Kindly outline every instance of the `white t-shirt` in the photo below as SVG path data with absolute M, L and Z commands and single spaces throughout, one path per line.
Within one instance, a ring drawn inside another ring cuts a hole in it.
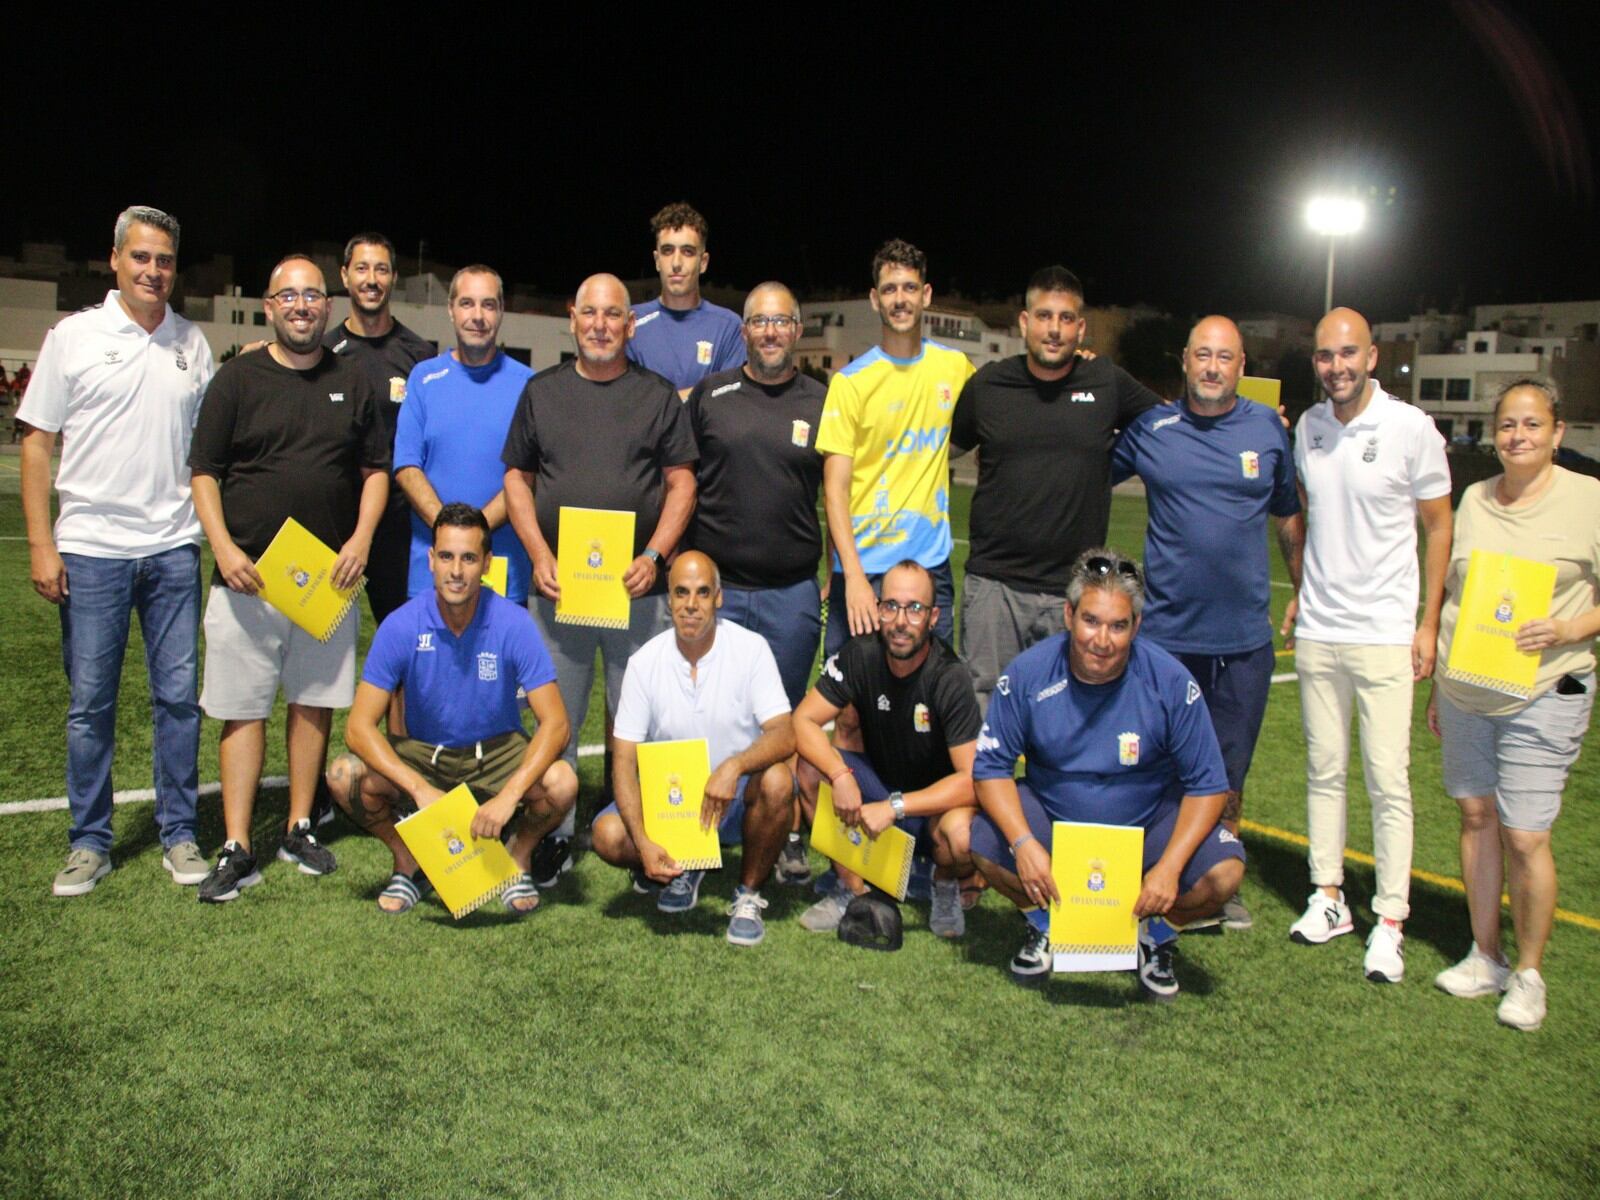
M 1294 452 L 1299 478 L 1307 493 L 1307 536 L 1296 637 L 1319 642 L 1409 646 L 1414 636 L 1419 592 L 1416 502 L 1450 496 L 1450 479 L 1444 440 L 1427 414 L 1388 395 L 1374 383 L 1374 394 L 1362 413 L 1345 426 L 1333 414 L 1332 403 L 1326 399 L 1303 414 L 1297 425 Z
M 60 552 L 107 558 L 143 558 L 201 540 L 201 530 L 191 499 L 187 461 L 191 437 L 203 395 L 215 368 L 211 352 L 198 327 L 169 309 L 154 334 L 148 334 L 126 313 L 113 289 L 101 305 L 65 317 L 46 335 L 26 396 L 16 416 L 36 428 L 64 434 L 56 487 L 60 501 L 54 537 Z
M 744 751 L 760 737 L 763 723 L 791 711 L 772 652 L 764 638 L 732 622 L 718 619 L 712 649 L 698 661 L 697 679 L 691 680 L 690 666 L 677 647 L 675 631 L 670 628 L 645 643 L 628 661 L 614 724 L 615 737 L 635 743 L 706 738 L 712 769 L 733 755 Z

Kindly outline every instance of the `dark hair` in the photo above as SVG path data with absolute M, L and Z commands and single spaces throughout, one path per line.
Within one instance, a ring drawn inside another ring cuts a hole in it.
M 1497 423 L 1502 405 L 1508 394 L 1515 390 L 1527 388 L 1540 392 L 1545 396 L 1549 407 L 1551 424 L 1561 422 L 1559 388 L 1553 380 L 1542 376 L 1526 376 L 1512 380 L 1501 387 L 1497 396 L 1493 410 L 1492 419 Z
M 883 244 L 876 253 L 872 261 L 872 286 L 876 289 L 883 267 L 888 266 L 899 266 L 915 271 L 922 283 L 927 284 L 927 257 L 922 251 L 910 243 L 900 239 L 891 239 Z
M 882 582 L 890 571 L 906 569 L 920 573 L 927 581 L 929 591 L 934 603 L 937 604 L 937 590 L 934 579 L 930 570 L 922 564 L 911 558 L 905 558 L 891 566 L 880 578 L 879 591 L 881 595 Z
M 484 554 L 489 555 L 492 547 L 492 537 L 489 523 L 481 510 L 469 504 L 458 502 L 453 502 L 444 505 L 439 511 L 434 520 L 432 532 L 432 544 L 436 545 L 438 532 L 442 527 L 475 528 L 481 530 Z
M 349 239 L 345 246 L 341 266 L 348 268 L 352 260 L 355 249 L 361 245 L 379 245 L 385 248 L 389 255 L 392 268 L 396 263 L 396 255 L 395 248 L 391 241 L 381 233 L 370 231 L 356 234 Z
M 706 220 L 696 209 L 684 202 L 676 202 L 667 205 L 658 211 L 652 218 L 650 223 L 653 243 L 662 231 L 680 228 L 689 228 L 697 232 L 701 240 L 701 250 L 705 251 L 708 241 L 708 226 Z
M 1051 292 L 1066 292 L 1077 296 L 1081 302 L 1084 297 L 1084 289 L 1076 274 L 1058 264 L 1042 268 L 1034 273 L 1028 283 L 1025 294 L 1025 304 L 1030 303 L 1033 295 Z

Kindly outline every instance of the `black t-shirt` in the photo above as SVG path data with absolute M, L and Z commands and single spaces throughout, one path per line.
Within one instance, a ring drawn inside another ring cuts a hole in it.
M 204 396 L 191 445 L 189 464 L 193 471 L 213 476 L 219 481 L 226 525 L 237 546 L 254 560 L 261 554 L 289 516 L 337 551 L 356 529 L 363 467 L 388 471 L 391 453 L 376 415 L 377 400 L 365 375 L 348 361 L 327 352 L 313 368 L 299 371 L 279 364 L 268 350 L 236 356 L 218 369 Z
M 652 371 L 633 364 L 617 379 L 600 383 L 579 375 L 574 359 L 538 373 L 523 387 L 501 457 L 506 466 L 534 474 L 535 510 L 541 533 L 553 552 L 558 555 L 559 509 L 564 506 L 635 512 L 634 557 L 644 551 L 661 515 L 665 468 L 691 465 L 699 458 L 686 408 L 669 382 Z M 651 592 L 665 592 L 666 572 L 660 571 Z
M 1117 431 L 1162 399 L 1107 359 L 1079 360 L 1063 380 L 1039 381 L 1028 369 L 1024 355 L 983 366 L 965 385 L 954 410 L 950 442 L 960 450 L 979 449 L 979 476 L 970 511 L 970 553 L 965 570 L 1023 589 L 1064 591 L 1073 561 L 1082 550 L 1105 542 L 1110 511 L 1110 457 Z
M 392 456 L 400 408 L 405 398 L 407 380 L 413 366 L 437 354 L 435 346 L 396 320 L 387 334 L 374 338 L 353 333 L 342 322 L 326 331 L 323 341 L 324 346 L 360 369 L 372 385 L 377 401 L 376 413 Z M 409 515 L 409 504 L 399 486 L 391 485 L 388 504 L 389 511 L 403 510 Z M 405 528 L 408 538 L 410 530 L 408 519 Z
M 815 685 L 821 697 L 840 708 L 853 704 L 860 719 L 867 757 L 890 790 L 915 791 L 929 786 L 953 772 L 949 749 L 975 740 L 983 723 L 968 666 L 940 638 L 931 638 L 929 655 L 915 673 L 903 679 L 892 674 L 881 639 L 877 633 L 856 636 L 824 664 Z
M 741 367 L 711 375 L 695 386 L 686 403 L 699 453 L 697 508 L 684 544 L 708 554 L 719 567 L 724 583 L 743 588 L 787 587 L 816 575 L 822 547 L 816 504 L 824 461 L 814 447 L 827 387 L 802 373 L 774 387 L 751 379 Z

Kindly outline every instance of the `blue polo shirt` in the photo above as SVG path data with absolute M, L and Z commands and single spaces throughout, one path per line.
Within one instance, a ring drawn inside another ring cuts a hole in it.
M 442 503 L 463 502 L 482 509 L 502 488 L 505 468 L 500 458 L 516 405 L 533 370 L 502 352 L 483 367 L 466 366 L 447 352 L 419 363 L 411 372 L 395 435 L 394 471 L 413 466 L 423 471 Z M 492 533 L 492 553 L 507 559 L 507 598 L 522 604 L 528 599 L 531 570 L 530 560 L 509 521 Z M 432 530 L 412 511 L 408 596 L 433 595 L 434 584 L 428 562 Z
M 458 748 L 523 728 L 517 689 L 527 693 L 556 680 L 555 669 L 527 609 L 484 589 L 472 620 L 458 639 L 444 623 L 434 591 L 412 598 L 384 620 L 373 638 L 363 669 L 363 681 L 391 693 L 404 687 L 408 736 L 427 743 Z
M 1026 756 L 1026 781 L 1053 820 L 1092 822 L 1148 828 L 1186 795 L 1211 795 L 1228 791 L 1228 777 L 1205 702 L 1192 676 L 1167 651 L 1136 637 L 1125 673 L 1112 683 L 1085 684 L 1069 672 L 1067 633 L 1039 642 L 1012 661 L 998 680 L 977 745 L 973 779 L 1012 779 L 1017 758 Z
M 1148 521 L 1145 555 L 1147 600 L 1139 635 L 1174 653 L 1219 655 L 1248 653 L 1272 642 L 1267 516 L 1286 517 L 1300 512 L 1292 450 L 1277 413 L 1263 405 L 1239 398 L 1232 410 L 1215 418 L 1195 415 L 1184 403 L 1147 409 L 1121 432 L 1112 455 L 1113 483 L 1137 474 L 1146 486 Z
M 664 308 L 657 299 L 633 306 L 636 319 L 634 336 L 626 344 L 627 358 L 665 377 L 680 392 L 691 388 L 707 375 L 745 364 L 747 355 L 741 318 L 730 310 L 702 300 L 694 309 L 683 311 Z

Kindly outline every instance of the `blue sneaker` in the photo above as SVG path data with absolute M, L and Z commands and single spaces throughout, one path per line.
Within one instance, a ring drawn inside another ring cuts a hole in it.
M 729 911 L 730 919 L 726 935 L 727 941 L 734 945 L 747 946 L 757 945 L 764 939 L 764 922 L 760 913 L 767 907 L 768 902 L 762 898 L 758 892 L 750 890 L 741 884 L 736 889 Z
M 683 872 L 662 888 L 657 899 L 657 909 L 662 912 L 678 914 L 692 910 L 697 904 L 699 887 L 705 871 L 696 870 Z
M 922 901 L 931 901 L 934 889 L 934 873 L 935 865 L 931 858 L 916 854 L 914 858 L 906 895 L 907 900 Z

